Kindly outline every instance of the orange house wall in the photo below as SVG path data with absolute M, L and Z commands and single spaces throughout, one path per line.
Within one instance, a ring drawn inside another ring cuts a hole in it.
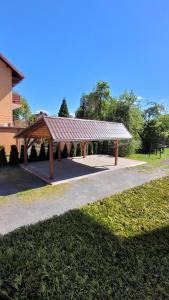
M 1 59 L 0 61 L 0 145 L 4 145 L 6 152 L 7 156 L 10 152 L 10 148 L 12 144 L 16 144 L 16 139 L 14 138 L 15 134 L 15 132 L 11 132 L 11 129 L 1 127 L 2 126 L 6 125 L 6 127 L 9 123 L 11 126 L 13 121 L 12 106 L 12 73 L 11 71 Z
M 6 155 L 9 155 L 10 153 L 11 144 L 12 145 L 16 145 L 19 147 L 19 143 L 18 146 L 17 143 L 17 142 L 15 138 L 14 139 L 15 133 L 7 132 L 1 132 L 1 127 L 0 129 L 0 145 L 3 145 L 5 147 Z
M 11 68 L 8 68 L 4 62 L 0 60 L 0 126 L 4 126 L 4 124 L 8 124 L 8 123 L 12 124 L 13 119 L 12 112 L 12 73 L 10 69 Z

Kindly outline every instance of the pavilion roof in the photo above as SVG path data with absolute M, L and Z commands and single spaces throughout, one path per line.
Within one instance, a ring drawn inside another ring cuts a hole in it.
M 39 120 L 32 125 L 21 131 L 16 137 L 22 137 L 33 136 L 33 132 L 38 128 L 42 126 L 46 125 L 51 136 L 54 142 L 65 141 L 89 141 L 108 140 L 112 140 L 119 139 L 123 140 L 128 139 L 126 140 L 133 138 L 129 132 L 126 128 L 122 123 L 109 122 L 94 120 L 78 119 L 72 118 L 50 117 L 46 116 L 42 116 Z

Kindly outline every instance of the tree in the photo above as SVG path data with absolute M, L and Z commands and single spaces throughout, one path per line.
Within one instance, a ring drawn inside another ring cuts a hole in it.
M 10 155 L 9 162 L 11 165 L 17 165 L 19 162 L 19 156 L 18 151 L 16 145 L 11 145 Z
M 44 142 L 43 144 L 42 142 L 39 154 L 39 160 L 41 161 L 46 160 L 46 154 Z
M 21 107 L 18 108 L 13 111 L 13 116 L 15 120 L 19 119 L 23 119 L 28 120 L 31 116 L 31 112 L 30 107 L 27 101 L 24 97 L 21 97 Z
M 146 109 L 144 110 L 144 114 L 145 120 L 149 120 L 156 119 L 159 117 L 160 117 L 161 114 L 165 112 L 165 110 L 164 106 L 155 102 L 150 102 L 149 104 L 151 105 Z
M 88 94 L 82 94 L 81 100 L 80 102 L 80 106 L 76 112 L 76 114 L 75 114 L 77 118 L 91 119 L 102 120 L 104 119 L 104 107 L 105 101 L 111 101 L 110 90 L 108 83 L 103 81 L 98 81 L 100 82 L 97 82 L 96 86 L 93 91 Z
M 39 160 L 38 159 L 38 157 L 35 145 L 32 145 L 31 150 L 29 157 L 29 161 L 31 162 Z
M 21 145 L 20 154 L 19 162 L 22 163 L 24 162 L 24 145 Z
M 63 158 L 67 158 L 68 156 L 66 143 L 64 146 L 63 152 L 62 150 L 61 157 Z
M 77 110 L 75 114 L 76 116 L 76 118 L 84 119 L 88 119 L 88 113 L 87 102 L 87 98 L 85 94 L 82 94 L 80 101 L 80 106 Z
M 64 98 L 61 105 L 58 115 L 58 117 L 69 117 L 69 113 L 67 103 L 66 98 Z
M 144 130 L 142 135 L 143 149 L 144 152 L 151 152 L 151 150 L 158 148 L 161 143 L 164 143 L 166 138 L 167 138 L 169 131 L 169 123 L 168 125 L 169 118 L 167 118 L 167 115 L 162 115 L 162 114 L 165 110 L 163 106 L 154 102 L 152 102 L 150 106 L 145 110 L 144 111 L 144 115 L 145 121 L 144 126 Z
M 137 97 L 134 93 L 133 91 L 128 92 L 127 89 L 119 98 L 118 102 L 117 103 L 114 115 L 114 121 L 123 123 L 132 135 L 132 140 L 127 144 L 123 147 L 123 155 L 127 154 L 132 153 L 141 148 L 141 135 L 143 131 L 144 121 L 143 115 L 141 110 L 137 102 Z M 124 150 L 125 148 L 126 150 L 125 152 Z
M 77 158 L 78 156 L 82 156 L 81 146 L 80 143 L 78 143 L 76 149 L 76 154 Z
M 7 165 L 7 160 L 4 146 L 1 146 L 0 144 L 0 167 L 3 166 Z

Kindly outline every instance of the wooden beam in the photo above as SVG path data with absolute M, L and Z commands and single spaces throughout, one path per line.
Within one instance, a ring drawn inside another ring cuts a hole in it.
M 27 138 L 24 138 L 24 164 L 27 165 Z
M 49 175 L 50 179 L 53 179 L 54 177 L 54 165 L 53 150 L 53 140 L 51 139 L 49 139 Z
M 29 145 L 27 142 L 27 149 L 29 149 L 38 139 L 39 138 L 34 138 L 34 139 Z M 30 139 L 29 140 L 30 142 Z
M 115 158 L 115 167 L 118 163 L 118 150 L 119 142 L 117 139 L 115 142 L 115 156 L 114 154 Z

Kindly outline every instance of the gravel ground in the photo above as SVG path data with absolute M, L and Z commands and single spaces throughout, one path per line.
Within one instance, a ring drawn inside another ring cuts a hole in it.
M 59 189 L 52 187 L 51 186 L 49 194 L 45 193 L 39 196 L 29 198 L 29 192 L 27 192 L 27 196 L 19 197 L 16 192 L 26 190 L 32 188 L 38 188 L 46 185 L 39 179 L 34 176 L 27 173 L 19 168 L 14 172 L 18 175 L 12 176 L 7 182 L 7 177 L 0 172 L 0 232 L 3 235 L 20 227 L 41 221 L 51 217 L 54 215 L 59 215 L 71 209 L 78 208 L 89 203 L 94 202 L 111 195 L 142 184 L 169 174 L 169 169 L 163 168 L 151 168 L 147 166 L 137 167 L 122 169 L 115 171 L 110 171 L 106 173 L 99 173 L 91 177 L 77 180 L 67 184 L 60 185 Z M 19 180 L 20 175 L 20 184 L 18 184 Z

